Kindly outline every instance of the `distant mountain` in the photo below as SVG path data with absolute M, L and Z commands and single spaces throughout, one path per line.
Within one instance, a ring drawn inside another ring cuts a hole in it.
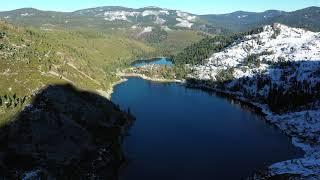
M 275 10 L 270 10 L 260 13 L 240 11 L 228 14 L 214 15 L 203 15 L 200 17 L 208 21 L 209 23 L 218 25 L 223 27 L 227 27 L 229 29 L 233 31 L 245 31 L 250 29 L 258 25 L 263 24 L 270 21 L 270 19 L 273 19 L 280 16 L 286 12 Z
M 291 26 L 306 28 L 313 31 L 320 31 L 320 7 L 311 7 L 292 12 L 287 12 L 275 10 L 269 10 L 261 13 L 240 11 L 227 14 L 213 15 L 197 15 L 177 10 L 173 10 L 156 7 L 148 7 L 136 9 L 117 6 L 107 6 L 80 10 L 73 12 L 65 12 L 43 11 L 31 8 L 27 8 L 4 12 L 0 12 L 0 18 L 13 23 L 25 25 L 30 25 L 43 27 L 54 26 L 72 28 L 88 28 L 102 30 L 110 28 L 138 28 L 153 27 L 156 29 L 168 30 L 187 29 L 212 33 L 216 33 L 246 31 L 254 27 L 271 24 L 275 22 L 279 22 Z
M 314 31 L 320 31 L 320 7 L 310 7 L 308 8 L 307 8 L 284 14 L 275 19 L 275 21 L 291 26 L 300 27 L 308 29 Z
M 42 11 L 37 9 L 27 8 L 4 12 L 0 12 L 0 18 L 10 22 L 24 25 L 43 26 L 52 25 L 62 27 L 80 27 L 82 28 L 87 27 L 100 29 L 111 28 L 130 28 L 134 29 L 138 27 L 150 27 L 148 26 L 156 27 L 167 30 L 176 29 L 191 29 L 200 30 L 211 32 L 221 32 L 222 28 L 213 27 L 204 22 L 196 15 L 176 10 L 172 10 L 155 7 L 149 7 L 136 9 L 114 6 L 107 6 L 81 10 L 69 13 L 63 12 Z
M 287 12 L 275 10 L 270 10 L 260 13 L 239 11 L 232 13 L 228 14 L 214 15 L 203 15 L 199 17 L 208 21 L 208 23 L 213 24 L 217 26 L 224 27 L 232 31 L 246 31 L 254 27 L 271 24 L 277 22 L 285 24 L 294 27 L 299 27 L 314 31 L 320 31 L 320 7 L 311 7 L 291 12 Z

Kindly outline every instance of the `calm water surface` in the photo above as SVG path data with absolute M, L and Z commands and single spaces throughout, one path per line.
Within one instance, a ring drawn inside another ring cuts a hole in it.
M 169 59 L 164 57 L 162 58 L 157 58 L 149 60 L 138 60 L 132 63 L 132 66 L 135 67 L 141 67 L 143 66 L 152 64 L 161 65 L 173 66 L 173 62 Z
M 165 84 L 155 83 L 136 78 L 132 78 L 116 87 L 111 99 L 125 109 L 129 108 L 137 119 L 129 132 L 129 136 L 124 139 L 124 150 L 129 160 L 128 165 L 122 170 L 120 179 L 127 180 L 186 180 L 239 179 L 247 177 L 255 170 L 263 169 L 264 167 L 273 163 L 301 156 L 302 152 L 291 145 L 289 138 L 264 121 L 262 117 L 231 101 L 215 95 L 211 95 L 200 90 L 188 89 L 181 85 L 173 83 Z

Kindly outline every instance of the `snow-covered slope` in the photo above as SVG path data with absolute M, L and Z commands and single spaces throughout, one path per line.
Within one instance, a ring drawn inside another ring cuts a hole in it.
M 188 13 L 174 10 L 163 9 L 159 8 L 151 7 L 153 8 L 133 9 L 123 9 L 125 8 L 117 9 L 100 9 L 99 11 L 92 9 L 93 12 L 87 12 L 91 10 L 84 11 L 85 13 L 92 15 L 99 18 L 102 18 L 107 21 L 111 22 L 118 21 L 122 21 L 139 24 L 147 22 L 156 25 L 163 25 L 180 27 L 185 28 L 191 28 L 197 20 L 197 16 L 192 15 Z M 84 12 L 80 12 L 83 14 Z
M 248 66 L 248 57 L 254 58 L 252 61 L 259 62 L 260 66 L 249 69 L 242 69 L 238 68 L 234 74 L 237 79 L 244 76 L 252 76 L 253 70 L 266 70 L 269 66 L 266 64 L 275 63 L 282 61 L 320 61 L 320 33 L 316 33 L 286 26 L 281 24 L 275 24 L 272 26 L 266 26 L 263 28 L 263 32 L 256 34 L 246 36 L 241 42 L 236 42 L 230 47 L 221 52 L 213 54 L 207 61 L 205 65 L 196 66 L 196 76 L 201 79 L 214 79 L 221 69 L 243 66 Z
M 280 24 L 275 24 L 271 26 L 266 26 L 261 29 L 259 33 L 246 36 L 235 42 L 221 52 L 213 54 L 204 64 L 193 66 L 193 72 L 189 77 L 194 79 L 189 84 L 198 87 L 207 88 L 226 93 L 231 95 L 238 99 L 249 102 L 261 108 L 266 115 L 266 119 L 277 126 L 289 135 L 293 137 L 293 144 L 303 149 L 306 153 L 303 158 L 278 163 L 269 167 L 268 177 L 279 174 L 294 174 L 303 179 L 320 179 L 320 118 L 320 33 L 311 32 L 301 29 L 293 28 Z

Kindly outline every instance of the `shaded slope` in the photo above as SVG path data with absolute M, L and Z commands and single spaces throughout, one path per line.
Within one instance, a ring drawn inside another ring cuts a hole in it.
M 122 112 L 112 103 L 103 97 L 89 92 L 79 90 L 70 85 L 65 85 L 51 85 L 43 89 L 38 93 L 34 97 L 31 104 L 27 106 L 24 110 L 13 118 L 10 122 L 1 128 L 0 139 L 1 143 L 0 150 L 1 155 L 0 162 L 0 167 L 1 175 L 10 179 L 20 179 L 28 174 L 34 174 L 33 179 L 40 176 L 44 179 L 48 179 L 49 177 L 74 179 L 95 177 L 99 177 L 105 179 L 116 179 L 117 175 L 117 171 L 123 159 L 119 140 L 122 133 L 134 118 Z

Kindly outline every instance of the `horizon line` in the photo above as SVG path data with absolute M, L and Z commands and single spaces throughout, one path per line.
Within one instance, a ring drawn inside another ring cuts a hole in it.
M 123 6 L 118 6 L 114 5 L 116 6 L 97 6 L 80 9 L 71 11 L 67 11 L 53 10 L 43 9 L 32 7 L 27 7 L 19 8 L 8 10 L 0 10 L 0 12 L 7 12 L 19 10 L 28 9 L 34 9 L 40 11 L 54 12 L 67 13 L 72 13 L 83 10 L 93 9 L 107 7 L 118 7 L 122 8 L 133 9 L 138 10 L 136 9 L 151 8 L 157 8 L 161 9 L 172 10 L 181 11 L 196 15 L 218 15 L 231 14 L 237 12 L 257 13 L 262 13 L 268 11 L 272 11 L 272 10 L 276 11 L 289 12 L 294 12 L 300 10 L 314 7 L 316 8 L 320 8 L 320 6 L 316 6 L 316 5 L 305 7 L 290 11 L 288 11 L 277 9 L 267 9 L 263 11 L 254 11 L 238 10 L 225 13 L 209 13 L 201 14 L 191 13 L 187 11 L 184 10 L 174 9 L 165 8 L 157 6 L 146 6 L 135 8 Z

